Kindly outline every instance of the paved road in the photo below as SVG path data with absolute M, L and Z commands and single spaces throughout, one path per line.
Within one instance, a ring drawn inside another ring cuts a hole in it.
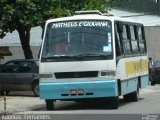
M 33 97 L 33 96 L 32 92 L 13 92 L 8 96 L 7 97 L 7 111 L 8 113 L 12 113 L 33 114 L 33 113 L 37 114 L 67 114 L 71 115 L 74 114 L 75 116 L 67 116 L 73 118 L 74 118 L 79 114 L 80 116 L 82 115 L 90 118 L 87 119 L 91 119 L 89 116 L 91 115 L 94 119 L 95 117 L 92 116 L 99 114 L 103 114 L 106 119 L 106 114 L 111 114 L 109 115 L 116 114 L 131 114 L 131 116 L 136 114 L 140 115 L 136 117 L 142 118 L 142 115 L 147 114 L 160 114 L 160 86 L 158 85 L 156 86 L 150 86 L 145 89 L 141 90 L 141 94 L 139 102 L 125 102 L 121 97 L 119 107 L 117 110 L 113 110 L 104 107 L 104 104 L 99 105 L 98 103 L 85 103 L 69 102 L 59 101 L 55 103 L 55 110 L 53 111 L 47 111 L 45 108 L 45 102 L 37 97 Z M 3 113 L 3 100 L 4 99 L 0 98 L 0 113 Z M 107 117 L 114 117 L 108 115 Z M 59 118 L 63 116 L 59 115 Z
M 104 104 L 98 105 L 99 102 L 95 103 L 83 103 L 71 102 L 59 101 L 55 103 L 55 109 L 54 113 L 71 113 L 79 114 L 77 113 L 84 114 L 98 114 L 96 113 L 105 114 L 109 114 L 107 113 L 116 114 L 136 114 L 155 113 L 160 114 L 160 86 L 158 86 L 152 87 L 152 86 L 145 89 L 141 90 L 140 100 L 137 102 L 126 102 L 121 98 L 120 97 L 120 102 L 119 107 L 117 110 L 113 110 L 109 108 L 104 107 Z M 41 106 L 42 108 L 36 110 L 41 111 L 46 111 L 46 109 Z

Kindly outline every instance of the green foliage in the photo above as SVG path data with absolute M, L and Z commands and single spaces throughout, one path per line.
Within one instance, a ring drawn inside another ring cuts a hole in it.
M 107 12 L 107 7 L 105 7 L 104 3 L 110 0 L 1 0 L 0 3 L 0 12 L 1 10 L 0 19 L 0 38 L 3 38 L 7 32 L 11 32 L 15 30 L 17 26 L 30 27 L 41 25 L 46 19 L 58 17 L 69 16 L 72 14 L 74 14 L 74 11 L 79 10 L 90 10 L 97 9 L 103 12 Z
M 31 27 L 39 25 L 48 17 L 54 14 L 55 4 L 55 0 L 18 0 L 1 0 L 0 3 L 0 8 L 1 12 L 0 17 L 0 27 L 1 31 L 0 32 L 0 36 L 1 38 L 5 36 L 5 33 L 14 31 L 19 26 L 23 26 L 24 30 L 27 27 Z
M 102 12 L 107 12 L 108 8 L 105 6 L 105 2 L 112 1 L 110 0 L 0 0 L 0 38 L 3 38 L 8 32 L 12 32 L 15 30 L 17 30 L 19 34 L 23 49 L 24 50 L 26 49 L 24 45 L 29 46 L 30 37 L 30 31 L 31 27 L 42 25 L 47 19 L 61 17 L 73 15 L 75 11 L 84 10 L 92 10 L 97 9 L 101 11 Z M 30 48 L 28 46 L 28 52 Z M 28 58 L 32 56 L 31 54 Z M 26 55 L 27 53 L 24 52 Z

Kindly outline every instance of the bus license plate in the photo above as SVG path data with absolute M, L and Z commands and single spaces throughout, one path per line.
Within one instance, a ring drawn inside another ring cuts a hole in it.
M 76 90 L 71 90 L 70 93 L 73 94 L 83 94 L 84 93 L 83 89 L 78 89 Z

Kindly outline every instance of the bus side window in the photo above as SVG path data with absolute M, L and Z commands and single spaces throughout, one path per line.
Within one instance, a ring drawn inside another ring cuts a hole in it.
M 143 26 L 138 26 L 137 29 L 138 37 L 138 41 L 140 52 L 141 53 L 145 53 L 146 52 L 145 41 L 144 32 L 143 34 L 144 31 L 142 27 Z
M 127 55 L 131 54 L 131 45 L 129 37 L 129 31 L 128 26 L 124 24 L 123 27 L 123 31 L 122 36 L 124 49 L 125 54 Z
M 123 48 L 122 43 L 120 37 L 120 33 L 118 31 L 117 24 L 115 24 L 115 42 L 116 52 L 116 56 L 119 56 L 123 54 Z
M 130 29 L 130 33 L 131 45 L 132 50 L 133 54 L 137 54 L 138 52 L 138 40 L 136 38 L 136 30 L 135 26 L 130 26 L 129 29 Z

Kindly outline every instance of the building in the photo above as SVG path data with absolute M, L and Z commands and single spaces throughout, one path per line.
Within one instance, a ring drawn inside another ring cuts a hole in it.
M 11 54 L 7 56 L 5 56 L 2 58 L 0 58 L 0 64 L 2 64 L 6 62 L 7 61 L 14 59 L 24 59 L 24 55 L 21 45 L 18 33 L 17 31 L 12 32 L 14 33 L 9 33 L 2 39 L 0 39 L 0 48 L 9 47 L 9 52 L 10 50 Z M 38 54 L 40 49 L 41 41 L 42 43 L 41 35 L 42 31 L 41 27 L 35 27 L 31 29 L 31 43 L 30 41 L 31 49 L 32 50 L 34 59 L 38 59 Z

